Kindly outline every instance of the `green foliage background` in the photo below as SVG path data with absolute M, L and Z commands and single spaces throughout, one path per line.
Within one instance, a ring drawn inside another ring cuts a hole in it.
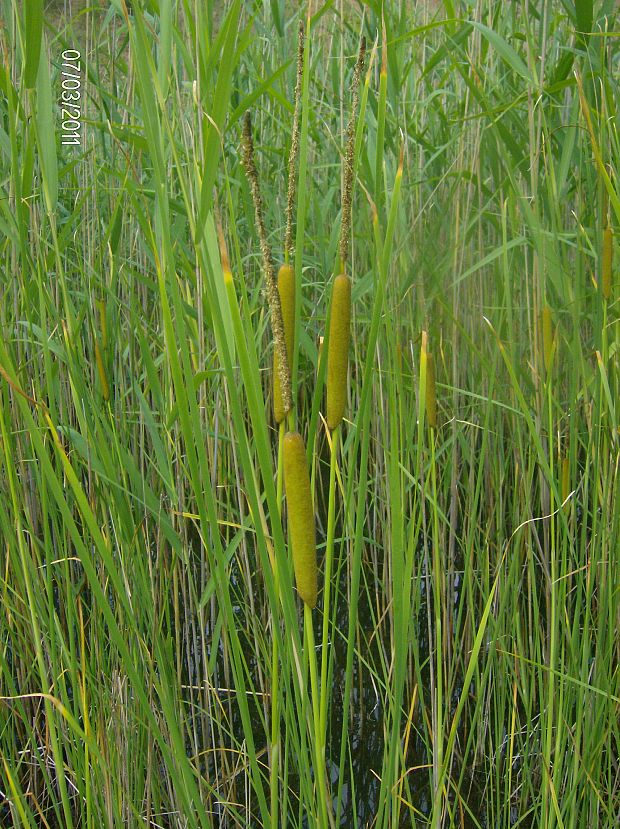
M 616 827 L 620 819 L 619 376 L 618 280 L 614 267 L 610 297 L 601 288 L 603 229 L 619 226 L 618 19 L 614 1 L 525 3 L 469 2 L 202 2 L 195 0 L 112 0 L 91 4 L 0 1 L 0 825 L 8 827 L 423 827 Z M 307 25 L 294 263 L 297 276 L 294 423 L 304 436 L 311 464 L 321 572 L 329 552 L 331 603 L 322 584 L 310 631 L 294 590 L 278 461 L 280 438 L 271 418 L 271 343 L 251 198 L 240 160 L 241 117 L 251 107 L 268 230 L 276 262 L 282 253 L 299 16 Z M 353 319 L 347 416 L 333 448 L 324 421 L 324 366 L 319 359 L 338 244 L 342 161 L 353 65 L 362 34 L 370 45 L 357 132 L 352 245 Z M 82 52 L 81 145 L 61 144 L 62 53 L 67 48 Z M 436 431 L 425 423 L 426 350 L 434 354 L 439 421 Z M 215 230 L 221 221 L 234 279 L 226 288 Z M 543 339 L 543 308 L 553 324 Z

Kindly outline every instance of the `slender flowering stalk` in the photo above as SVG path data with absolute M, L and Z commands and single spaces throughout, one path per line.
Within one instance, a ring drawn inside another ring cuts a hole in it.
M 289 362 L 289 373 L 292 367 L 291 362 L 294 345 L 295 299 L 295 273 L 293 267 L 287 263 L 280 267 L 278 275 L 278 290 L 280 299 L 285 338 L 287 358 Z M 274 418 L 277 424 L 281 424 L 287 413 L 282 396 L 281 374 L 279 365 L 280 355 L 278 350 L 274 348 L 273 363 L 273 400 Z
M 339 252 L 341 269 L 343 270 L 348 259 L 351 227 L 352 197 L 354 170 L 355 140 L 357 113 L 359 102 L 359 88 L 365 62 L 366 44 L 365 38 L 362 38 L 353 77 L 351 114 L 347 130 L 342 201 L 342 219 Z
M 284 248 L 285 262 L 288 262 L 292 250 L 293 218 L 296 189 L 296 169 L 300 143 L 300 121 L 301 99 L 305 42 L 304 22 L 300 20 L 298 42 L 298 51 L 295 93 L 295 104 L 292 133 L 291 147 L 288 164 L 288 180 L 286 226 Z
M 278 367 L 280 377 L 282 401 L 286 414 L 293 408 L 291 378 L 286 346 L 285 335 L 280 298 L 276 282 L 274 265 L 270 247 L 268 243 L 264 219 L 263 207 L 257 172 L 254 159 L 254 149 L 250 114 L 248 111 L 244 119 L 243 134 L 243 162 L 250 185 L 255 211 L 255 218 L 263 262 L 266 293 L 270 312 L 271 324 L 276 352 L 279 354 Z
M 296 169 L 300 143 L 300 111 L 305 39 L 303 22 L 300 22 L 299 31 L 296 85 L 295 90 L 295 105 L 291 147 L 288 165 L 288 184 L 284 254 L 285 264 L 281 266 L 278 275 L 278 290 L 282 315 L 289 376 L 292 374 L 295 339 L 295 272 L 293 267 L 289 264 L 292 248 L 294 204 L 296 191 Z M 279 349 L 274 349 L 273 362 L 273 401 L 274 417 L 277 424 L 282 424 L 289 410 L 284 403 L 282 389 L 282 372 L 280 366 L 281 355 Z

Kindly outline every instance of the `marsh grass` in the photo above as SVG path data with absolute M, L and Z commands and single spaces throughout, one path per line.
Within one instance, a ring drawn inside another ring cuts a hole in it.
M 613 2 L 564 4 L 428 3 L 366 3 L 363 16 L 342 3 L 314 4 L 306 22 L 294 246 L 296 343 L 292 364 L 294 427 L 304 432 L 316 511 L 320 578 L 331 571 L 329 602 L 320 590 L 312 640 L 303 628 L 283 526 L 278 434 L 270 425 L 272 355 L 252 201 L 238 150 L 243 114 L 252 107 L 269 241 L 279 262 L 286 218 L 286 184 L 299 20 L 288 3 L 162 3 L 98 4 L 60 26 L 57 11 L 25 31 L 21 4 L 3 0 L 0 42 L 0 459 L 0 825 L 21 828 L 316 826 L 554 827 L 616 827 L 620 810 L 620 650 L 619 371 L 617 274 L 607 299 L 600 288 L 606 216 L 618 243 L 618 23 Z M 326 360 L 317 361 L 339 242 L 340 197 L 349 95 L 359 41 L 365 34 L 369 51 L 355 135 L 355 179 L 349 261 L 354 274 L 348 400 L 344 422 L 332 438 L 323 421 Z M 60 53 L 78 43 L 86 62 L 82 147 L 61 147 L 57 132 Z M 426 350 L 433 353 L 439 425 L 426 429 Z M 38 48 L 43 67 L 32 90 L 21 81 Z M 552 345 L 546 361 L 541 312 L 552 308 Z M 229 268 L 219 255 L 215 198 L 228 246 Z

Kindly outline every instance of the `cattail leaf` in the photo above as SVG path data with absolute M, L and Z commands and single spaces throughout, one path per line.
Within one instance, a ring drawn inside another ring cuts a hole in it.
M 26 88 L 31 89 L 36 86 L 41 53 L 43 25 L 43 0 L 27 0 L 25 7 L 24 21 L 25 25 L 25 51 L 24 84 Z
M 144 121 L 144 131 L 150 156 L 154 167 L 157 184 L 165 181 L 165 168 L 161 129 L 154 83 L 155 69 L 152 58 L 149 41 L 142 16 L 138 13 L 135 17 L 135 25 L 129 28 L 134 58 L 137 71 L 138 89 L 142 107 L 142 117 Z
M 55 211 L 58 197 L 58 172 L 56 146 L 56 138 L 53 119 L 51 81 L 46 53 L 43 58 L 39 63 L 36 86 L 36 114 L 35 118 L 44 196 L 47 210 L 50 214 Z
M 8 161 L 11 157 L 11 148 L 10 139 L 6 131 L 0 126 L 0 152 L 7 157 Z
M 593 15 L 593 0 L 575 0 L 575 9 L 576 15 L 575 19 L 576 31 L 585 44 L 585 37 L 592 31 Z
M 166 96 L 168 91 L 169 81 L 171 76 L 170 69 L 172 50 L 172 0 L 161 0 L 159 17 L 160 21 L 158 68 L 158 81 L 162 96 Z
M 555 335 L 553 321 L 550 307 L 546 304 L 542 310 L 542 317 L 541 321 L 542 325 L 543 355 L 545 370 L 547 375 L 551 372 L 554 354 L 554 341 Z
M 99 377 L 100 384 L 103 397 L 106 402 L 110 399 L 110 390 L 108 382 L 102 353 L 98 342 L 95 339 L 95 356 L 97 372 Z
M 271 74 L 260 83 L 245 97 L 241 101 L 229 116 L 228 123 L 229 128 L 233 126 L 253 105 L 261 96 L 267 92 L 276 99 L 286 109 L 292 112 L 293 108 L 288 100 L 278 93 L 275 88 L 275 82 L 286 72 L 292 61 L 289 60 Z
M 239 53 L 236 47 L 239 30 L 239 19 L 241 11 L 241 0 L 234 0 L 222 28 L 226 34 L 222 48 L 217 79 L 208 118 L 205 116 L 204 123 L 205 137 L 204 154 L 205 164 L 201 186 L 199 215 L 197 225 L 197 243 L 201 240 L 205 227 L 207 216 L 212 205 L 213 190 L 222 144 L 222 137 L 232 90 L 232 82 L 233 74 L 239 58 Z M 202 86 L 208 88 L 208 82 L 205 78 Z
M 496 32 L 485 25 L 476 21 L 472 21 L 471 25 L 478 29 L 488 42 L 497 52 L 504 61 L 519 75 L 529 83 L 533 85 L 533 79 L 530 71 L 522 59 L 508 42 Z
M 606 191 L 607 196 L 617 218 L 620 222 L 620 198 L 613 183 L 607 168 L 592 119 L 587 99 L 584 92 L 582 80 L 579 74 L 575 74 L 582 113 L 585 118 L 590 138 L 592 150 L 598 169 Z
M 611 226 L 608 224 L 604 231 L 603 238 L 602 260 L 601 267 L 601 288 L 602 294 L 605 300 L 609 299 L 611 295 L 612 281 L 613 257 L 613 236 Z
M 469 268 L 459 275 L 452 283 L 452 287 L 454 287 L 472 275 L 506 254 L 506 252 L 513 248 L 528 244 L 528 240 L 526 236 L 522 235 L 508 241 L 493 250 L 487 256 L 482 257 Z
M 569 495 L 570 479 L 570 460 L 567 456 L 562 459 L 561 474 L 561 493 L 562 503 L 565 503 Z
M 274 24 L 279 37 L 284 37 L 284 29 L 283 25 L 281 4 L 280 0 L 270 0 L 270 4 L 272 17 Z

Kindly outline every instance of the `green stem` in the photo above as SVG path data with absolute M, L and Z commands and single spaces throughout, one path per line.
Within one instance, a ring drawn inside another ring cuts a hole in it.
M 335 491 L 338 448 L 341 429 L 339 425 L 332 434 L 330 461 L 330 470 L 326 550 L 325 554 L 323 618 L 320 683 L 321 681 L 320 708 L 320 726 L 322 738 L 326 741 L 327 705 L 328 695 L 327 691 L 328 673 L 328 649 L 330 616 L 331 576 L 334 546 L 335 526 Z
M 443 769 L 444 757 L 443 740 L 443 660 L 442 643 L 443 639 L 442 622 L 442 599 L 444 594 L 442 580 L 443 571 L 441 565 L 437 503 L 437 485 L 435 455 L 435 440 L 434 429 L 430 428 L 431 467 L 430 465 L 433 504 L 432 557 L 434 604 L 436 670 L 436 692 L 435 699 L 436 713 L 435 732 L 433 742 L 434 765 L 437 771 L 433 826 L 439 829 L 442 821 L 442 810 L 441 805 L 444 774 Z
M 319 826 L 323 829 L 328 829 L 330 824 L 328 818 L 328 799 L 326 781 L 325 756 L 325 747 L 320 724 L 319 691 L 312 611 L 308 605 L 304 604 L 304 626 L 306 638 L 311 690 L 315 756 L 315 777 L 316 793 L 320 815 L 320 821 Z
M 280 751 L 279 752 L 280 738 L 279 678 L 279 664 L 278 642 L 275 628 L 279 621 L 280 579 L 277 558 L 274 554 L 273 560 L 274 576 L 274 586 L 277 603 L 273 611 L 272 664 L 271 722 L 270 790 L 270 802 L 271 824 L 272 829 L 278 829 L 278 818 Z M 283 442 L 285 431 L 285 424 L 283 420 L 279 426 L 278 458 L 277 475 L 277 498 L 279 513 L 281 517 L 283 490 L 283 466 L 282 462 Z

